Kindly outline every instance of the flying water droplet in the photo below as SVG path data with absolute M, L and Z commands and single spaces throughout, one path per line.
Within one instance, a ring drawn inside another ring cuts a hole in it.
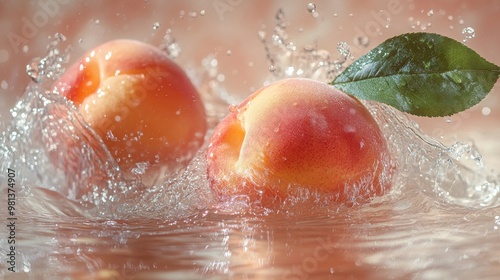
M 467 40 L 475 37 L 475 30 L 471 27 L 467 27 L 462 30 L 462 34 L 466 37 L 462 40 L 464 43 L 468 41 Z
M 176 58 L 180 55 L 181 51 L 181 47 L 180 46 L 177 42 L 175 38 L 171 35 L 172 30 L 168 29 L 163 39 L 163 43 L 160 45 L 160 49 L 166 53 L 166 54 L 172 58 Z
M 316 12 L 316 5 L 313 3 L 308 3 L 307 6 L 307 11 L 310 13 L 312 13 Z
M 488 107 L 483 107 L 481 111 L 481 112 L 483 116 L 487 116 L 491 114 L 491 109 Z
M 159 22 L 155 22 L 153 25 L 153 29 L 155 30 L 159 29 L 160 25 L 160 23 Z

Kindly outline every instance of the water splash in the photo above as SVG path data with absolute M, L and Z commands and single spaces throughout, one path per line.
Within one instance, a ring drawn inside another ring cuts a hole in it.
M 57 79 L 66 69 L 62 66 L 69 61 L 69 55 L 71 50 L 69 46 L 63 51 L 59 50 L 58 45 L 61 43 L 66 41 L 66 37 L 60 33 L 56 33 L 53 40 L 49 43 L 47 47 L 48 51 L 46 56 L 42 58 L 35 58 L 30 61 L 26 67 L 26 72 L 28 75 L 34 82 L 39 83 L 43 81 L 46 78 L 53 80 Z
M 350 48 L 348 44 L 340 41 L 338 50 L 340 55 L 337 59 L 333 59 L 329 51 L 320 49 L 313 45 L 309 45 L 302 48 L 297 47 L 294 42 L 290 39 L 287 30 L 288 23 L 285 19 L 285 15 L 283 10 L 279 9 L 275 16 L 276 22 L 275 26 L 271 35 L 271 42 L 268 41 L 266 31 L 261 28 L 258 32 L 258 37 L 264 47 L 269 65 L 269 71 L 271 75 L 268 79 L 269 83 L 271 81 L 292 77 L 306 77 L 326 82 L 330 81 L 341 72 L 350 53 Z
M 407 192 L 413 187 L 421 189 L 423 193 L 443 202 L 468 207 L 480 208 L 485 207 L 492 207 L 500 204 L 500 175 L 489 172 L 483 164 L 481 156 L 476 147 L 471 143 L 456 142 L 449 146 L 443 144 L 420 131 L 415 123 L 393 108 L 376 103 L 364 102 L 378 121 L 392 147 L 392 154 L 397 155 L 396 164 L 400 167 L 392 193 Z M 350 53 L 350 46 L 345 42 L 338 42 L 337 49 L 340 55 L 337 59 L 333 60 L 330 53 L 312 46 L 297 48 L 285 30 L 288 25 L 285 21 L 284 13 L 281 9 L 276 16 L 277 20 L 272 38 L 276 38 L 271 44 L 266 40 L 267 36 L 265 30 L 259 30 L 258 35 L 265 48 L 270 72 L 269 82 L 280 79 L 292 77 L 304 77 L 329 82 L 343 70 L 348 59 L 352 57 Z M 314 196 L 315 194 L 305 191 L 300 197 Z M 300 199 L 296 197 L 290 199 L 296 202 Z M 316 198 L 315 202 L 323 199 Z

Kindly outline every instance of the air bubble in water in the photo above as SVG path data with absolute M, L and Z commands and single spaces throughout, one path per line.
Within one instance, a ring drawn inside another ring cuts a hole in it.
M 462 30 L 462 34 L 466 37 L 463 40 L 464 44 L 468 39 L 474 38 L 475 36 L 475 30 L 471 27 L 467 27 Z
M 316 12 L 316 5 L 313 3 L 308 3 L 307 6 L 307 11 L 310 13 L 312 13 Z

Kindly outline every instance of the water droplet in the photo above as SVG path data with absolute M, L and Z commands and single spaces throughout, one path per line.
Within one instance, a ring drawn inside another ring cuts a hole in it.
M 38 83 L 40 80 L 39 64 L 40 58 L 33 58 L 26 66 L 26 72 L 31 79 L 35 82 Z
M 198 14 L 196 13 L 198 12 L 193 11 L 189 13 L 190 17 L 195 18 L 196 18 Z
M 431 11 L 430 9 L 427 13 L 427 16 L 433 16 L 434 14 L 434 12 L 432 8 Z
M 482 115 L 486 116 L 490 115 L 491 111 L 492 110 L 488 107 L 483 107 L 481 111 L 482 113 Z
M 451 20 L 449 21 L 453 20 L 453 16 L 449 15 L 451 16 L 448 16 L 448 20 Z
M 201 16 L 203 16 L 207 13 L 206 12 L 205 10 L 201 10 L 200 13 Z
M 175 112 L 175 113 L 177 116 L 181 115 L 181 110 L 180 109 Z
M 265 31 L 261 30 L 258 31 L 258 36 L 261 41 L 265 41 L 266 33 Z
M 283 21 L 285 14 L 284 16 L 284 12 L 282 8 L 280 8 L 277 12 L 275 16 L 275 17 L 277 24 L 283 23 L 281 22 Z
M 160 25 L 160 23 L 159 22 L 155 22 L 154 24 L 153 22 L 153 29 L 155 30 L 159 29 Z
M 163 39 L 163 43 L 160 45 L 160 49 L 165 52 L 169 56 L 172 58 L 176 58 L 180 55 L 181 51 L 181 47 L 180 46 L 177 42 L 175 38 L 171 35 L 171 29 L 167 29 L 166 33 Z
M 7 81 L 3 80 L 0 84 L 0 87 L 5 90 L 6 89 L 8 88 L 8 84 Z
M 276 66 L 272 65 L 270 65 L 268 69 L 269 69 L 270 72 L 275 72 L 277 70 Z
M 464 44 L 468 39 L 474 38 L 475 36 L 475 30 L 471 27 L 467 27 L 462 30 L 462 34 L 466 37 L 463 40 Z
M 222 82 L 225 80 L 225 75 L 221 73 L 220 72 L 217 76 L 217 81 Z
M 26 53 L 29 51 L 29 47 L 26 45 L 24 45 L 22 49 L 23 52 Z
M 362 47 L 364 48 L 368 47 L 370 42 L 370 38 L 367 36 L 360 36 L 356 37 L 355 41 L 357 45 Z
M 111 58 L 112 54 L 111 50 L 110 52 L 108 52 L 105 56 L 105 60 L 109 60 Z
M 227 50 L 226 53 L 229 57 L 232 53 L 232 51 L 231 50 Z
M 310 13 L 312 13 L 316 12 L 316 5 L 313 3 L 308 3 L 307 6 L 307 11 Z
M 460 19 L 459 22 L 459 24 L 462 24 L 460 25 L 464 24 L 464 20 L 462 19 Z

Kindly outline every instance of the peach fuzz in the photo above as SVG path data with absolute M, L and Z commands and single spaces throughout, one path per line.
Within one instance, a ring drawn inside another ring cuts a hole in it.
M 225 200 L 236 195 L 247 195 L 252 201 L 259 200 L 265 203 L 282 200 L 299 188 L 303 188 L 325 194 L 333 200 L 341 202 L 383 194 L 389 185 L 390 155 L 385 139 L 378 125 L 364 105 L 357 99 L 337 90 L 330 85 L 307 79 L 294 78 L 278 81 L 257 91 L 247 98 L 241 105 L 231 108 L 231 113 L 219 123 L 211 137 L 207 152 L 208 165 L 207 169 L 210 186 L 221 200 Z
M 160 50 L 147 44 L 132 40 L 114 40 L 99 46 L 85 54 L 79 61 L 70 67 L 58 81 L 56 85 L 62 95 L 74 102 L 85 120 L 99 135 L 124 173 L 130 175 L 132 170 L 139 163 L 145 163 L 152 168 L 148 170 L 175 170 L 183 166 L 191 159 L 202 144 L 207 127 L 205 110 L 198 92 L 181 67 L 171 60 Z M 142 180 L 150 180 L 158 175 L 151 172 L 143 176 Z

